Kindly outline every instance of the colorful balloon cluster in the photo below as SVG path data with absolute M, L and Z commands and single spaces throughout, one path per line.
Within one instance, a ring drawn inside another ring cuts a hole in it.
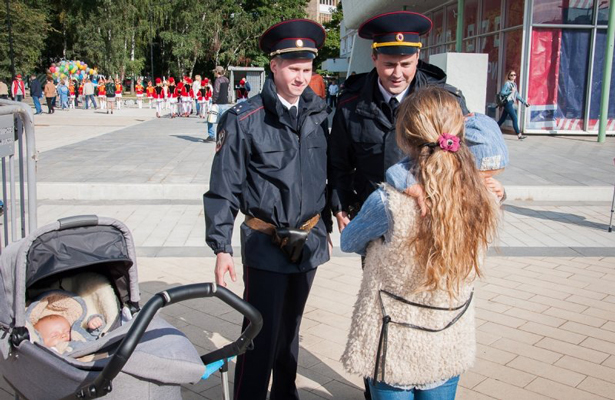
M 64 60 L 59 63 L 54 63 L 49 67 L 49 71 L 55 80 L 71 78 L 69 79 L 76 79 L 80 81 L 85 78 L 92 75 L 96 76 L 98 73 L 96 68 L 91 68 L 87 66 L 87 64 L 80 61 L 75 60 L 71 61 L 67 60 Z

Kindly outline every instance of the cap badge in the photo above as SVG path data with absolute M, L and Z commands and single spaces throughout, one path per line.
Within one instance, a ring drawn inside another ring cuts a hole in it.
M 396 40 L 399 42 L 400 42 L 404 41 L 404 35 L 402 33 L 398 33 L 396 36 Z
M 304 42 L 300 39 L 296 40 L 296 46 L 300 48 L 302 48 L 304 46 Z

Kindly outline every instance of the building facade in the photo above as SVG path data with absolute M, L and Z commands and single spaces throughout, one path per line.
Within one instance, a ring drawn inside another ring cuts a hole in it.
M 331 20 L 331 16 L 332 12 L 336 9 L 339 0 L 310 0 L 307 6 L 306 11 L 308 15 L 308 18 L 318 22 L 322 24 Z
M 381 10 L 369 0 L 344 0 L 345 18 L 347 3 L 354 10 L 362 4 L 370 15 L 353 14 L 350 21 L 355 35 L 359 22 L 381 12 L 403 10 L 421 12 L 433 21 L 433 30 L 422 39 L 421 58 L 428 62 L 431 55 L 455 51 L 457 38 L 457 24 L 462 23 L 462 52 L 484 53 L 489 56 L 485 113 L 496 118 L 495 94 L 502 86 L 510 70 L 517 70 L 519 91 L 532 106 L 526 109 L 521 106 L 520 123 L 523 132 L 530 133 L 578 134 L 597 135 L 603 71 L 610 0 L 463 0 L 463 18 L 459 19 L 457 1 L 426 1 L 413 8 L 401 1 L 388 2 Z M 608 113 L 607 134 L 615 134 L 615 78 L 611 83 Z

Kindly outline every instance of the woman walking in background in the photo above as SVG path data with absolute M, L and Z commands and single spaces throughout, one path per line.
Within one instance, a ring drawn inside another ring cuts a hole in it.
M 414 199 L 385 183 L 370 195 L 358 214 L 342 232 L 341 245 L 343 251 L 365 254 L 365 266 L 361 287 L 352 318 L 350 334 L 341 362 L 348 371 L 368 378 L 372 399 L 431 399 L 454 400 L 460 374 L 472 367 L 475 358 L 476 346 L 473 295 L 473 282 L 481 273 L 481 266 L 489 244 L 496 232 L 499 216 L 497 200 L 484 183 L 464 139 L 464 116 L 455 98 L 443 88 L 429 87 L 415 92 L 400 105 L 396 130 L 398 144 L 417 164 L 414 174 L 419 184 L 424 187 L 429 214 L 421 218 Z
M 54 112 L 54 107 L 53 102 L 56 96 L 56 88 L 51 77 L 48 77 L 47 80 L 46 84 L 44 88 L 44 93 L 46 100 L 46 101 L 48 108 L 48 114 L 53 114 Z
M 515 71 L 511 69 L 507 76 L 507 80 L 504 84 L 499 94 L 503 98 L 505 98 L 501 117 L 498 122 L 499 127 L 503 124 L 507 116 L 510 115 L 514 130 L 519 140 L 524 140 L 527 136 L 521 134 L 519 129 L 517 112 L 515 106 L 517 100 L 521 101 L 527 108 L 531 105 L 519 95 L 515 81 L 517 75 Z

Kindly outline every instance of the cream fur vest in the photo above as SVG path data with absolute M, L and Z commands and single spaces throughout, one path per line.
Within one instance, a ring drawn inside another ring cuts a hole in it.
M 415 220 L 418 216 L 414 200 L 387 185 L 383 185 L 388 198 L 388 208 L 392 217 L 393 225 L 389 230 L 390 240 L 386 243 L 378 239 L 368 246 L 361 286 L 354 310 L 349 337 L 342 359 L 344 367 L 350 372 L 373 378 L 383 315 L 378 291 L 384 290 L 412 302 L 438 307 L 456 307 L 464 303 L 471 295 L 473 286 L 471 282 L 462 287 L 458 299 L 451 304 L 448 293 L 441 291 L 414 293 L 424 279 L 423 271 L 414 264 L 414 252 L 410 242 L 415 230 Z M 476 353 L 474 309 L 472 300 L 468 309 L 454 325 L 442 331 L 434 333 L 401 326 L 392 323 L 388 324 L 388 338 L 385 362 L 379 366 L 378 381 L 382 380 L 381 370 L 385 368 L 384 381 L 389 384 L 402 387 L 428 384 L 449 379 L 462 373 L 472 366 Z M 384 308 L 393 321 L 411 324 L 432 329 L 441 329 L 458 315 L 460 311 L 438 311 L 412 306 L 383 295 Z

